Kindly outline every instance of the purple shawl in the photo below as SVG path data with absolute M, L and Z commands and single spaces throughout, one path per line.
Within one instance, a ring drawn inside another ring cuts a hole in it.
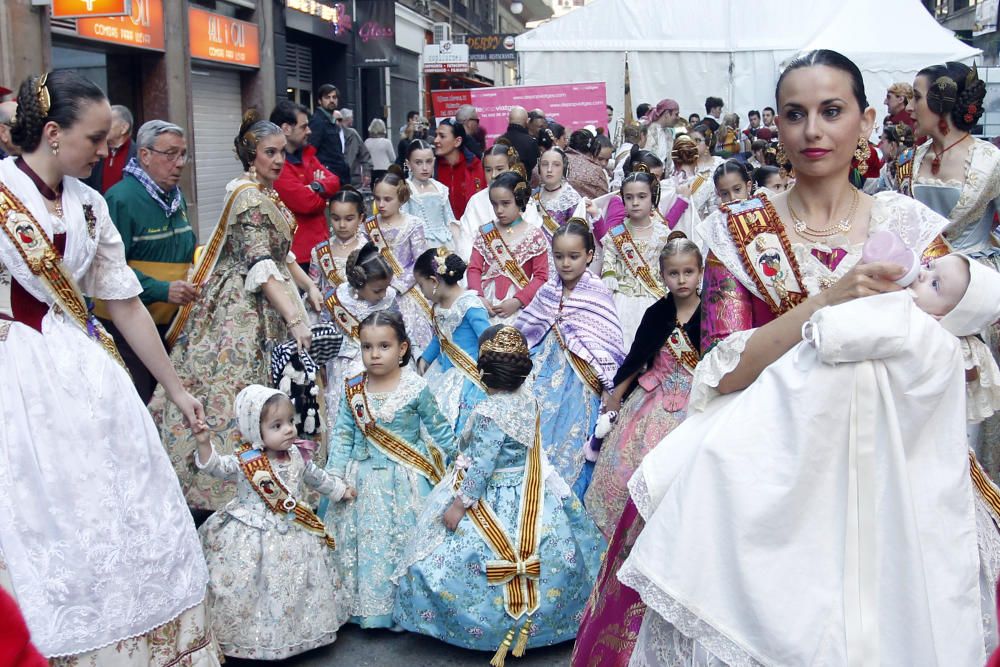
M 567 298 L 560 303 L 563 287 L 558 274 L 539 289 L 534 298 L 518 317 L 515 326 L 525 335 L 529 348 L 536 346 L 554 325 L 558 325 L 559 331 L 569 350 L 588 364 L 600 379 L 605 388 L 612 389 L 615 374 L 625 355 L 622 331 L 611 292 L 598 277 L 587 271 Z

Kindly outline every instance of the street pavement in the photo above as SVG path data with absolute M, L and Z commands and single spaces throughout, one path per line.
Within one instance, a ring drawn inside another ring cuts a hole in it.
M 406 632 L 397 634 L 386 630 L 362 630 L 354 625 L 345 625 L 340 631 L 336 642 L 332 645 L 320 648 L 284 661 L 252 661 L 227 658 L 225 667 L 415 667 L 488 667 L 493 653 L 464 650 L 425 636 Z M 508 653 L 506 664 L 510 667 L 564 667 L 569 665 L 572 649 L 572 641 L 555 646 L 529 649 L 522 658 L 514 658 Z

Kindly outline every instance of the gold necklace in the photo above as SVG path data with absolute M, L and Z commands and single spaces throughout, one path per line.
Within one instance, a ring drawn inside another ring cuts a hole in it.
M 800 234 L 807 235 L 820 238 L 832 236 L 839 233 L 846 233 L 851 229 L 852 221 L 857 209 L 858 203 L 860 198 L 857 189 L 852 187 L 852 192 L 853 196 L 851 206 L 846 216 L 839 221 L 821 229 L 814 229 L 810 227 L 807 222 L 798 216 L 791 203 L 791 192 L 787 198 L 787 205 L 792 218 L 795 231 Z

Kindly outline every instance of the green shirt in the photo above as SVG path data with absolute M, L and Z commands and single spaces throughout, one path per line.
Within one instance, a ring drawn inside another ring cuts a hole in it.
M 126 173 L 121 181 L 108 190 L 105 195 L 111 217 L 122 238 L 127 260 L 192 264 L 196 243 L 196 237 L 188 220 L 186 202 L 181 194 L 181 203 L 176 212 L 168 218 L 164 210 L 150 195 L 136 178 Z M 149 276 L 137 270 L 133 269 L 143 288 L 140 298 L 144 304 L 168 301 L 169 283 Z

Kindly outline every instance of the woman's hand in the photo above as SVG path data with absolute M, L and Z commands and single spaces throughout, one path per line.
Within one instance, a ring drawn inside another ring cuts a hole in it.
M 450 531 L 454 531 L 466 513 L 466 508 L 460 498 L 456 497 L 443 516 L 443 522 L 446 528 Z
M 892 280 L 904 274 L 904 269 L 899 265 L 887 262 L 872 262 L 865 264 L 859 264 L 854 267 L 831 287 L 821 292 L 818 297 L 822 306 L 836 305 L 858 298 L 884 293 L 898 291 L 903 289 Z
M 494 308 L 495 314 L 505 318 L 511 317 L 519 311 L 522 307 L 521 302 L 515 298 L 508 298 L 503 301 Z
M 323 302 L 323 297 L 316 285 L 311 285 L 308 291 L 307 297 L 311 306 L 317 313 L 322 312 Z
M 300 351 L 304 350 L 308 351 L 311 345 L 312 333 L 310 328 L 302 321 L 300 321 L 290 328 L 289 332 L 296 342 Z
M 168 394 L 168 399 L 179 408 L 184 418 L 185 425 L 192 430 L 195 435 L 206 429 L 205 422 L 205 416 L 202 404 L 188 392 L 184 389 L 180 388 Z

